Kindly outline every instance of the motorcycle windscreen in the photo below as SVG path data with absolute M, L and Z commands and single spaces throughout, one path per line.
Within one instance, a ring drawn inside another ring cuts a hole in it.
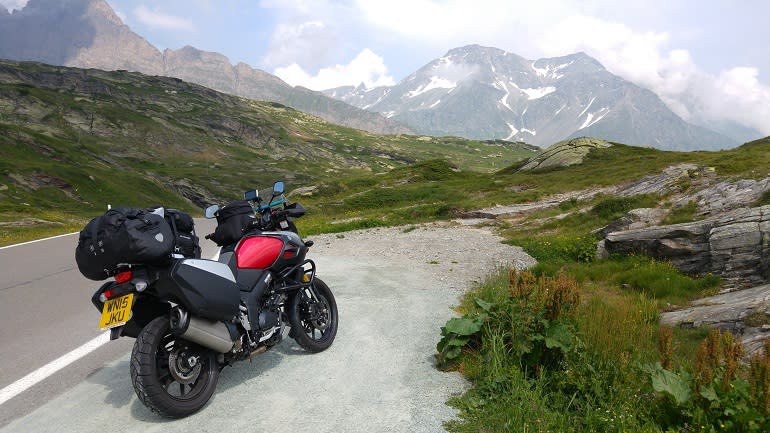
M 169 291 L 174 291 L 181 302 L 192 314 L 216 320 L 227 320 L 237 315 L 240 298 L 240 292 L 232 272 L 226 264 L 210 260 L 194 259 L 186 259 L 178 262 L 171 272 L 171 278 L 175 284 L 171 285 L 165 284 L 164 288 Z

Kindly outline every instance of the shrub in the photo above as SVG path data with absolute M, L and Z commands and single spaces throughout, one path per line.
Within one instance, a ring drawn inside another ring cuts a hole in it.
M 662 396 L 658 402 L 658 421 L 664 428 L 688 431 L 761 432 L 770 429 L 770 381 L 768 377 L 769 360 L 767 351 L 763 356 L 753 356 L 749 370 L 740 363 L 743 352 L 742 344 L 728 332 L 723 334 L 713 329 L 699 347 L 691 370 L 680 369 L 676 372 L 664 367 L 666 355 L 662 362 L 644 367 L 650 377 L 652 388 Z M 770 343 L 766 343 L 766 349 L 770 350 Z
M 511 244 L 521 246 L 526 252 L 539 261 L 545 261 L 566 262 L 570 261 L 581 262 L 590 262 L 594 260 L 595 256 L 597 239 L 592 236 L 578 236 L 556 235 L 558 236 L 541 237 L 507 242 Z

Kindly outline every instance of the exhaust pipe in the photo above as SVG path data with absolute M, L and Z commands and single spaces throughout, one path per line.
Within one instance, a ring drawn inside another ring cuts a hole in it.
M 170 319 L 170 327 L 173 334 L 180 337 L 220 353 L 225 353 L 230 351 L 233 347 L 234 343 L 227 327 L 224 323 L 196 317 L 192 317 L 188 312 L 177 306 L 171 310 Z

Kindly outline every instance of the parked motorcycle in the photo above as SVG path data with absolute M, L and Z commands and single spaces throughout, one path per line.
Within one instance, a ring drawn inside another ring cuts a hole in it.
M 114 273 L 114 279 L 102 285 L 92 297 L 92 302 L 101 313 L 100 327 L 111 330 L 112 340 L 122 336 L 136 338 L 131 356 L 130 371 L 133 386 L 141 402 L 160 415 L 173 418 L 185 417 L 201 409 L 214 393 L 220 372 L 224 367 L 260 354 L 278 344 L 288 335 L 307 351 L 320 352 L 330 347 L 336 336 L 338 324 L 337 306 L 331 290 L 316 274 L 316 264 L 305 256 L 313 242 L 301 239 L 292 220 L 305 214 L 302 205 L 285 201 L 283 182 L 276 182 L 268 200 L 264 200 L 256 190 L 246 192 L 243 200 L 223 206 L 213 205 L 205 210 L 207 218 L 218 218 L 217 231 L 205 237 L 221 245 L 218 261 L 174 255 L 160 263 L 132 263 L 119 265 Z M 92 242 L 89 247 L 92 252 L 103 244 L 95 239 L 110 231 L 87 227 L 81 234 L 81 243 Z

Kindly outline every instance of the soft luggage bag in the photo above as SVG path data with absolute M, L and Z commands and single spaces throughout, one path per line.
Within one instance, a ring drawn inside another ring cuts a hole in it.
M 75 254 L 76 262 L 81 273 L 87 278 L 94 280 L 103 280 L 114 274 L 118 265 L 122 263 L 158 263 L 168 259 L 174 246 L 172 229 L 162 216 L 142 209 L 121 207 L 109 210 L 103 215 L 92 219 L 81 232 Z
M 182 255 L 187 258 L 201 258 L 201 248 L 199 244 L 199 239 L 196 234 L 194 228 L 194 220 L 189 214 L 175 209 L 165 209 L 165 217 L 173 231 L 175 240 L 174 253 Z
M 254 220 L 254 211 L 250 203 L 245 200 L 230 203 L 221 208 L 217 214 L 217 220 L 218 224 L 211 238 L 218 246 L 226 246 L 238 241 L 243 236 L 244 232 Z

